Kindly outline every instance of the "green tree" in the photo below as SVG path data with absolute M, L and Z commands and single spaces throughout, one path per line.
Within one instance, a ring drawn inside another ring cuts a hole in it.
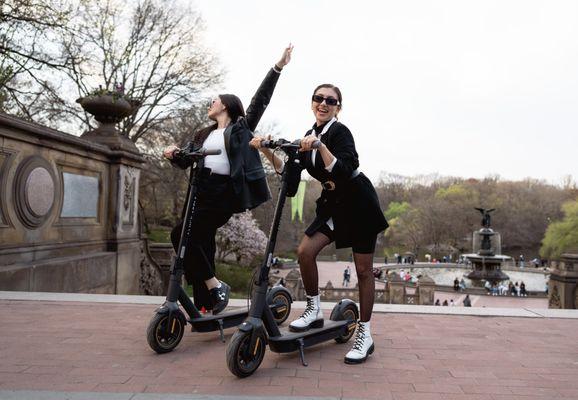
M 578 200 L 566 203 L 562 207 L 564 214 L 564 218 L 560 221 L 551 223 L 548 227 L 545 234 L 540 252 L 541 256 L 547 258 L 558 258 L 565 252 L 578 250 Z

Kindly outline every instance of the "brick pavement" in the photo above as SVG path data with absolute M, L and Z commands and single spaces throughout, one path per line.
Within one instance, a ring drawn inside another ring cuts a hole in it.
M 252 377 L 240 380 L 230 374 L 225 364 L 225 345 L 220 342 L 216 333 L 186 333 L 182 343 L 170 354 L 158 355 L 148 348 L 145 336 L 146 327 L 155 307 L 149 304 L 122 304 L 78 302 L 0 300 L 0 398 L 32 398 L 27 390 L 42 391 L 49 398 L 64 398 L 63 393 L 99 393 L 112 399 L 107 393 L 132 394 L 151 393 L 167 399 L 168 394 L 187 394 L 197 399 L 205 395 L 316 397 L 381 399 L 430 399 L 507 400 L 578 399 L 578 319 L 491 317 L 415 314 L 376 314 L 371 324 L 377 351 L 363 366 L 344 365 L 342 359 L 349 346 L 330 342 L 305 351 L 310 367 L 301 367 L 297 353 L 281 355 L 268 351 L 261 367 Z M 228 340 L 235 330 L 226 331 Z M 153 398 L 142 395 L 131 398 Z

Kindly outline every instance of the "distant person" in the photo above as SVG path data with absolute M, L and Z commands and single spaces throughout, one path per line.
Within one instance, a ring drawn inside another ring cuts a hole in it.
M 486 280 L 484 286 L 487 292 L 487 294 L 490 294 L 491 292 L 492 286 L 490 282 Z
M 342 286 L 347 288 L 350 282 L 351 272 L 350 266 L 348 264 L 345 269 L 343 273 L 343 281 Z
M 525 260 L 523 255 L 522 253 L 519 257 L 519 266 L 520 268 L 524 268 L 525 264 Z
M 454 300 L 452 299 L 450 299 L 450 304 L 449 305 L 453 307 L 454 306 L 455 306 Z
M 431 263 L 431 260 L 432 258 L 430 254 L 425 254 L 425 256 L 424 256 L 426 260 L 426 262 Z
M 453 288 L 455 292 L 459 291 L 460 286 L 460 282 L 457 277 L 456 277 L 453 282 Z
M 448 306 L 448 302 L 446 298 L 446 301 L 445 299 L 442 305 L 444 306 Z
M 521 280 L 520 287 L 520 295 L 526 297 L 527 295 L 526 286 L 524 282 L 522 281 Z
M 437 298 L 434 304 L 436 306 L 441 306 L 440 301 L 439 297 L 438 300 Z
M 399 255 L 397 257 L 397 264 L 402 264 L 402 257 L 403 256 Z
M 516 296 L 520 296 L 520 287 L 518 283 L 519 282 L 515 282 L 514 289 L 515 287 L 515 294 Z
M 463 277 L 462 277 L 459 283 L 460 290 L 463 291 L 466 289 L 466 283 Z
M 471 307 L 471 300 L 469 296 L 469 294 L 468 294 L 463 301 L 464 308 L 465 307 Z

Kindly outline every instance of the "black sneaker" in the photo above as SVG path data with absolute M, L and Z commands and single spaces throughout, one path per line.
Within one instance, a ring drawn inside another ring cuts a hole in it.
M 226 283 L 221 281 L 221 286 L 217 288 L 210 289 L 211 300 L 213 304 L 213 315 L 217 314 L 225 309 L 228 304 L 229 299 L 230 287 Z

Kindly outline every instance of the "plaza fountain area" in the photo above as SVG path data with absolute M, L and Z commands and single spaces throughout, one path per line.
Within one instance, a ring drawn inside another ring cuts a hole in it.
M 466 288 L 480 287 L 479 282 L 468 278 L 468 274 L 472 271 L 472 267 L 465 264 L 439 263 L 417 263 L 413 265 L 407 264 L 387 264 L 380 267 L 390 272 L 395 272 L 399 274 L 402 270 L 417 279 L 421 276 L 427 276 L 433 279 L 437 286 L 444 286 L 453 287 L 454 278 L 460 280 L 463 278 L 466 284 Z M 550 272 L 542 269 L 526 268 L 506 268 L 502 267 L 509 277 L 509 281 L 516 283 L 524 282 L 528 291 L 533 292 L 544 293 L 549 277 Z
M 472 241 L 473 253 L 460 255 L 460 260 L 464 260 L 465 264 L 433 264 L 429 266 L 413 265 L 405 267 L 404 272 L 409 273 L 413 280 L 417 280 L 421 276 L 427 276 L 433 279 L 437 286 L 453 286 L 456 278 L 465 282 L 467 288 L 483 288 L 488 282 L 493 286 L 509 283 L 518 284 L 524 283 L 527 291 L 538 293 L 545 293 L 549 277 L 549 270 L 531 268 L 505 267 L 504 263 L 511 260 L 509 256 L 501 254 L 501 235 L 491 228 L 491 213 L 494 209 L 475 208 L 482 214 L 481 229 L 473 232 Z M 404 268 L 399 268 L 398 274 Z M 507 270 L 507 274 L 503 271 Z

